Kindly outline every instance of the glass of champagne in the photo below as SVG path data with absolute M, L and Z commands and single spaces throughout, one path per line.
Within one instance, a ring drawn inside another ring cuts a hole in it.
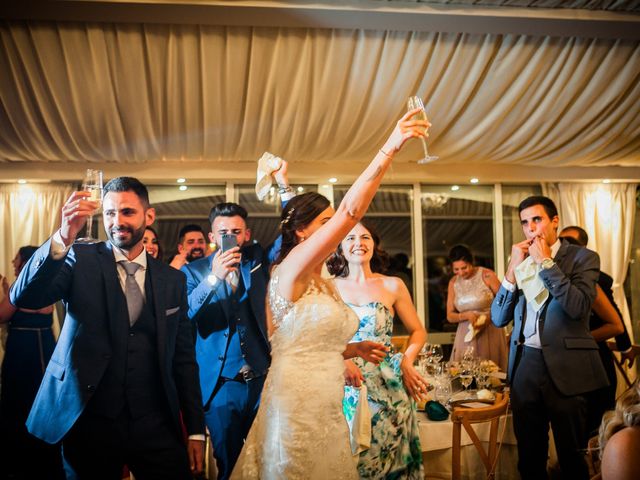
M 407 102 L 408 110 L 412 110 L 418 108 L 422 110 L 413 118 L 420 120 L 427 120 L 427 118 L 422 99 L 418 96 L 410 96 Z M 418 164 L 426 164 L 438 160 L 439 158 L 438 156 L 430 155 L 428 151 L 427 143 L 425 138 L 421 136 L 420 140 L 421 140 L 425 156 L 417 161 Z
M 86 200 L 90 200 L 98 203 L 98 209 L 99 209 L 102 201 L 103 185 L 103 173 L 101 170 L 87 169 L 85 177 L 83 181 L 82 188 L 83 191 L 89 192 L 90 196 L 85 198 Z M 85 237 L 76 240 L 81 243 L 94 243 L 98 241 L 92 237 L 93 215 L 87 216 L 86 231 Z
M 439 344 L 431 344 L 430 349 L 431 354 L 431 358 L 432 358 L 434 363 L 438 364 L 443 358 L 443 353 L 442 346 Z
M 461 372 L 459 376 L 461 382 L 465 391 L 466 391 L 468 387 L 469 387 L 473 380 L 473 374 L 471 370 L 466 368 L 464 368 Z

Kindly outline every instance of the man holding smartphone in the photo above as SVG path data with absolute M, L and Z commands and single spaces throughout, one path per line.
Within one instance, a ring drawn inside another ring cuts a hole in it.
M 270 353 L 265 314 L 265 303 L 268 281 L 269 266 L 279 248 L 279 238 L 267 251 L 259 244 L 250 242 L 250 231 L 246 226 L 247 212 L 241 205 L 233 203 L 220 203 L 213 207 L 208 218 L 212 226 L 208 238 L 218 247 L 213 254 L 183 266 L 181 270 L 186 274 L 189 309 L 188 315 L 196 328 L 196 358 L 200 368 L 200 380 L 205 411 L 205 418 L 211 437 L 218 469 L 218 479 L 225 479 L 230 476 L 257 411 L 261 392 L 270 361 Z M 287 163 L 283 161 L 281 167 L 273 175 L 278 184 L 283 206 L 294 195 L 287 178 Z

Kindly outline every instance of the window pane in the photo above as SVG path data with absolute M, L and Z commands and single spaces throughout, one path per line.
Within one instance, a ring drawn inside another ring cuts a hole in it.
M 412 210 L 412 188 L 408 186 L 400 186 L 393 185 L 380 187 L 371 204 L 365 217 L 380 236 L 382 248 L 391 256 L 391 265 L 386 274 L 401 277 L 412 294 L 414 282 L 413 269 L 413 252 L 411 218 Z M 334 194 L 335 206 L 339 205 L 350 186 L 339 185 L 334 187 Z M 397 317 L 394 321 L 394 333 L 401 334 L 407 332 Z
M 156 220 L 152 226 L 158 233 L 160 243 L 164 261 L 170 261 L 177 252 L 178 233 L 182 227 L 188 224 L 196 224 L 202 227 L 206 235 L 210 230 L 208 219 L 209 212 L 214 205 L 225 200 L 225 187 L 221 185 L 205 186 L 189 186 L 187 190 L 181 192 L 177 186 L 149 186 L 150 203 L 156 209 Z
M 425 295 L 427 327 L 430 332 L 455 332 L 457 326 L 446 321 L 446 300 L 448 283 L 451 274 L 447 259 L 449 251 L 454 245 L 464 244 L 470 248 L 475 257 L 476 265 L 494 269 L 493 206 L 493 186 L 462 186 L 454 192 L 449 186 L 433 186 L 427 185 L 422 187 L 421 197 L 425 264 Z M 450 337 L 438 338 L 438 344 L 450 341 Z
M 502 189 L 504 248 L 505 270 L 510 257 L 512 245 L 525 239 L 520 222 L 518 211 L 518 206 L 522 200 L 530 196 L 537 195 L 542 195 L 541 187 L 538 185 L 503 185 Z
M 279 234 L 281 207 L 280 196 L 277 192 L 277 188 L 273 186 L 265 198 L 261 201 L 257 198 L 254 185 L 236 185 L 236 201 L 247 210 L 248 214 L 247 226 L 251 231 L 251 239 L 266 248 L 276 239 Z M 317 191 L 317 185 L 291 185 L 294 190 L 297 194 L 308 192 Z

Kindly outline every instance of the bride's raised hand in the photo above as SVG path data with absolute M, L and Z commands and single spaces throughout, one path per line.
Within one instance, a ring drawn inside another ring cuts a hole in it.
M 411 138 L 428 137 L 427 130 L 432 124 L 427 120 L 413 118 L 423 110 L 419 108 L 416 108 L 405 113 L 396 124 L 394 129 L 382 148 L 383 153 L 391 154 L 399 151 L 407 140 Z

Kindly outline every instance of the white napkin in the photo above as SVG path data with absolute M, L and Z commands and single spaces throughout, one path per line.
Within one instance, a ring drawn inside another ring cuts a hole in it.
M 470 323 L 469 323 L 468 327 L 468 331 L 464 338 L 464 343 L 469 343 L 475 336 L 478 332 L 479 330 L 475 329 L 474 325 Z M 483 325 L 485 322 L 487 318 L 485 314 L 481 314 L 478 319 L 477 322 L 478 325 Z
M 282 159 L 266 151 L 258 161 L 255 191 L 259 200 L 261 200 L 267 195 L 272 184 L 272 179 L 271 174 L 279 169 L 282 164 Z
M 539 311 L 549 297 L 549 291 L 546 289 L 542 280 L 538 274 L 540 272 L 541 266 L 535 263 L 533 259 L 529 256 L 519 265 L 515 269 L 515 275 L 517 284 L 523 292 L 528 303 L 530 303 L 535 311 Z
M 363 381 L 359 391 L 358 403 L 352 420 L 349 424 L 351 449 L 354 456 L 371 447 L 371 417 L 366 386 Z

